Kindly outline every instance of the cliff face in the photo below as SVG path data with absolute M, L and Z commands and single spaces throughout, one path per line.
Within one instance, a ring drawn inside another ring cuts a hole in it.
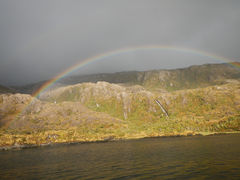
M 136 72 L 130 83 L 121 83 L 116 84 L 102 81 L 95 83 L 83 83 L 56 88 L 48 91 L 44 93 L 37 99 L 25 94 L 13 94 L 9 93 L 0 95 L 0 146 L 6 145 L 23 144 L 37 144 L 57 142 L 92 141 L 100 140 L 121 139 L 169 135 L 181 135 L 203 133 L 238 131 L 240 130 L 240 91 L 239 70 L 230 66 L 222 65 L 205 65 L 200 67 L 196 66 L 187 69 L 167 71 Z M 156 102 L 157 99 L 161 103 L 161 108 Z M 162 108 L 167 112 L 169 117 L 163 112 Z

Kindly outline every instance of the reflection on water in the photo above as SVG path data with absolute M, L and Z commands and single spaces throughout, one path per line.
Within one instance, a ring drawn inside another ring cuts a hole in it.
M 202 137 L 186 137 L 164 138 L 154 138 L 138 140 L 125 141 L 102 143 L 93 143 L 85 144 L 65 145 L 27 149 L 16 151 L 4 151 L 0 152 L 0 178 L 5 179 L 19 178 L 26 179 L 57 179 L 122 179 L 169 179 L 173 178 L 180 179 L 240 179 L 240 134 L 233 134 L 231 135 L 226 135 Z

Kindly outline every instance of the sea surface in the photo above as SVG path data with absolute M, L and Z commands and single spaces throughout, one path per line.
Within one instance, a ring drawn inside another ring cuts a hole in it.
M 231 134 L 227 135 L 208 136 L 180 137 L 152 138 L 145 139 L 100 143 L 92 143 L 68 145 L 56 145 L 48 147 L 43 147 L 19 150 L 0 151 L 0 179 L 240 179 L 240 134 Z

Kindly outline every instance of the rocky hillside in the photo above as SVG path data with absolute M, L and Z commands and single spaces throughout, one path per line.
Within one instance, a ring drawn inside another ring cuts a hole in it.
M 36 145 L 53 143 L 123 139 L 147 137 L 173 135 L 207 134 L 217 132 L 236 132 L 240 131 L 240 89 L 239 70 L 224 64 L 218 65 L 191 66 L 191 68 L 166 71 L 130 72 L 134 74 L 137 73 L 136 79 L 132 78 L 130 82 L 112 83 L 101 81 L 94 83 L 91 82 L 75 84 L 52 89 L 42 94 L 38 99 L 25 94 L 15 94 L 7 93 L 0 94 L 0 146 L 33 144 Z
M 145 126 L 149 123 L 157 123 L 161 122 L 161 128 L 164 132 L 168 128 L 181 131 L 187 130 L 202 131 L 213 130 L 239 129 L 240 117 L 240 82 L 236 80 L 229 80 L 225 85 L 218 85 L 201 88 L 186 90 L 182 90 L 166 93 L 152 92 L 139 85 L 133 86 L 122 86 L 105 82 L 91 83 L 84 83 L 66 87 L 63 87 L 47 93 L 41 97 L 42 100 L 59 103 L 68 101 L 69 102 L 80 102 L 92 110 L 107 113 L 114 117 L 128 121 L 137 123 L 138 127 L 142 125 Z M 156 100 L 160 102 L 169 115 L 168 119 L 156 101 Z M 224 126 L 219 126 L 220 121 Z
M 170 91 L 184 89 L 189 89 L 202 87 L 206 87 L 211 85 L 215 85 L 224 84 L 226 79 L 240 79 L 240 69 L 232 66 L 228 64 L 205 64 L 207 65 L 196 66 L 192 66 L 188 68 L 173 70 L 151 71 L 142 73 L 142 78 L 138 77 L 140 79 L 143 86 L 153 88 L 161 88 Z
M 168 70 L 155 70 L 139 72 L 137 71 L 124 72 L 114 73 L 107 73 L 88 75 L 74 76 L 66 77 L 54 84 L 53 89 L 64 86 L 76 84 L 86 82 L 94 82 L 103 81 L 111 83 L 119 84 L 132 85 L 140 85 L 151 90 L 164 91 L 172 91 L 176 90 L 193 88 L 204 87 L 211 85 L 223 84 L 225 79 L 240 79 L 240 69 L 228 64 L 207 64 L 205 65 L 192 66 L 187 68 Z M 45 82 L 41 82 L 20 87 L 14 87 L 22 93 L 28 93 L 30 94 L 38 89 L 41 85 L 45 83 Z
M 103 112 L 98 112 L 90 110 L 79 102 L 67 102 L 57 103 L 43 102 L 34 98 L 29 95 L 19 94 L 1 94 L 0 99 L 0 146 L 13 145 L 19 145 L 28 144 L 37 145 L 46 143 L 59 142 L 89 141 L 100 140 L 106 140 L 112 138 L 114 134 L 127 126 L 127 124 L 120 119 L 111 116 Z
M 155 89 L 160 90 L 165 90 L 169 91 L 176 90 L 193 88 L 204 87 L 211 85 L 221 84 L 225 82 L 225 79 L 240 79 L 240 69 L 228 64 L 207 64 L 205 65 L 191 66 L 191 67 L 179 69 L 169 70 L 156 70 L 139 72 L 135 71 L 129 72 L 124 72 L 109 74 L 100 74 L 85 76 L 75 76 L 66 78 L 61 81 L 61 83 L 66 84 L 75 84 L 85 82 L 94 82 L 103 81 L 111 83 L 115 83 L 128 84 L 132 85 L 134 84 L 141 85 L 147 88 Z

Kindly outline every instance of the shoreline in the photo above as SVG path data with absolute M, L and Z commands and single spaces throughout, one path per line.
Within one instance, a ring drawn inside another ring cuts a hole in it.
M 71 145 L 78 144 L 97 143 L 104 143 L 111 142 L 126 141 L 137 140 L 155 138 L 168 138 L 172 137 L 173 138 L 180 137 L 184 137 L 211 136 L 229 135 L 234 134 L 240 134 L 240 131 L 234 131 L 232 132 L 201 132 L 194 134 L 188 134 L 184 135 L 182 134 L 178 134 L 155 136 L 137 137 L 124 138 L 114 139 L 110 139 L 87 141 L 66 142 L 55 142 L 51 143 L 35 144 L 18 144 L 7 146 L 0 146 L 0 151 L 19 150 L 35 148 L 46 147 L 62 145 Z

